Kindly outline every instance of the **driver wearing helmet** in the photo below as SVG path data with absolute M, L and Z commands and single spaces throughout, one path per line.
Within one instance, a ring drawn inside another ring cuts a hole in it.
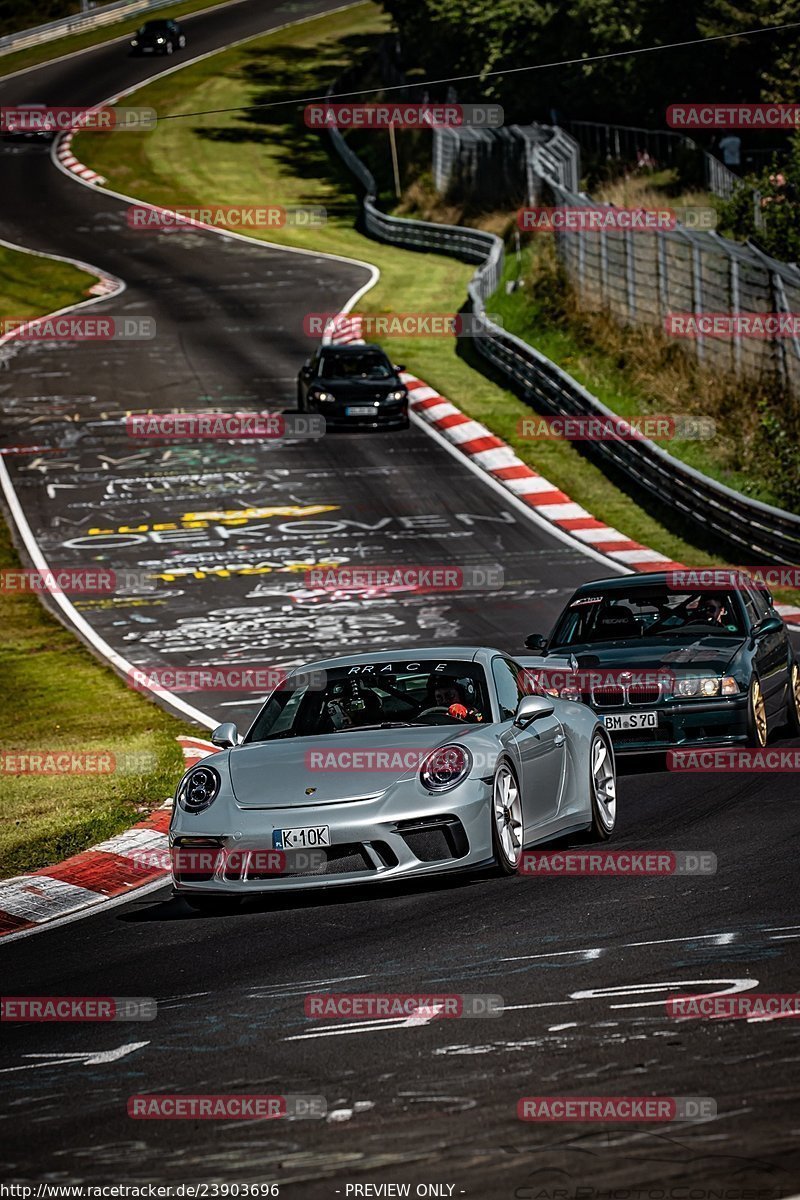
M 433 696 L 435 707 L 446 708 L 449 716 L 457 720 L 476 722 L 483 722 L 483 716 L 475 707 L 468 707 L 467 700 L 462 687 L 455 679 L 440 677 L 434 680 Z

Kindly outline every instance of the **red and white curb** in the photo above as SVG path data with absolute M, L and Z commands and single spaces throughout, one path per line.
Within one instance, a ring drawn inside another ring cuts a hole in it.
M 58 864 L 0 882 L 0 939 L 97 906 L 109 900 L 129 895 L 144 886 L 166 879 L 168 872 L 157 866 L 148 866 L 146 862 L 157 862 L 168 847 L 168 831 L 173 801 L 169 800 L 132 828 Z M 191 737 L 178 737 L 187 768 L 217 749 L 209 742 Z
M 61 135 L 58 139 L 55 151 L 59 162 L 69 171 L 87 182 L 100 186 L 107 182 L 105 178 L 80 162 L 72 152 L 71 146 L 74 133 L 70 131 Z

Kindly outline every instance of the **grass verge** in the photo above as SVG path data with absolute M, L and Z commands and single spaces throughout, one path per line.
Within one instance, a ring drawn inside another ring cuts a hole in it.
M 0 715 L 5 731 L 3 751 L 3 821 L 0 825 L 0 876 L 5 877 L 56 862 L 129 827 L 170 795 L 183 769 L 181 752 L 174 738 L 189 728 L 126 686 L 110 669 L 102 666 L 41 604 L 36 596 L 0 591 L 0 623 L 4 632 L 0 663 L 4 684 L 0 701 Z M 115 771 L 97 774 L 40 775 L 23 773 L 9 756 L 60 751 L 104 754 Z M 3 571 L 19 569 L 20 563 L 5 524 L 0 524 L 0 566 Z
M 0 622 L 4 635 L 0 653 L 0 669 L 4 683 L 0 697 L 0 720 L 5 731 L 2 760 L 4 821 L 0 825 L 0 878 L 60 860 L 128 827 L 170 794 L 182 770 L 182 755 L 174 737 L 188 728 L 124 685 L 110 669 L 102 667 L 84 647 L 44 609 L 37 597 L 0 590 Z M 34 317 L 81 301 L 96 278 L 73 265 L 0 247 L 0 317 Z M 58 750 L 107 753 L 129 773 L 44 776 L 20 772 L 7 755 Z M 0 570 L 21 568 L 6 524 L 0 520 Z
M 382 270 L 380 283 L 358 305 L 363 312 L 455 312 L 462 304 L 472 267 L 438 255 L 410 253 L 363 238 L 354 228 L 357 211 L 351 181 L 325 140 L 303 124 L 302 113 L 290 102 L 273 109 L 254 108 L 286 99 L 286 95 L 320 94 L 347 67 L 361 74 L 388 22 L 370 2 L 251 41 L 147 86 L 137 93 L 137 102 L 154 106 L 162 113 L 192 112 L 193 109 L 234 109 L 236 111 L 160 122 L 151 134 L 78 134 L 76 155 L 109 179 L 111 187 L 160 205 L 324 205 L 329 216 L 324 230 L 301 229 L 291 226 L 256 235 L 278 243 L 368 259 Z M 455 340 L 393 338 L 386 349 L 471 415 L 505 438 L 525 462 L 544 474 L 598 517 L 629 536 L 688 564 L 720 561 L 698 549 L 680 526 L 666 528 L 655 507 L 648 513 L 565 441 L 532 444 L 516 434 L 520 418 L 531 415 L 529 407 L 478 369 L 473 349 L 467 346 L 459 352 Z M 382 141 L 388 163 L 389 147 L 385 134 L 364 135 Z M 381 154 L 381 141 L 372 141 L 372 156 Z

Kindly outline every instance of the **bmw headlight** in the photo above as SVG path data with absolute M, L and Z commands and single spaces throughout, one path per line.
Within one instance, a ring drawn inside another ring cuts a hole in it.
M 130 42 L 131 46 L 137 46 L 138 44 L 138 40 L 137 38 L 133 38 Z
M 318 389 L 312 389 L 309 394 L 310 398 L 319 402 L 332 402 L 335 398 L 331 393 Z
M 157 37 L 156 40 L 158 44 L 162 44 L 166 41 L 164 37 Z
M 467 749 L 457 744 L 448 744 L 433 751 L 424 761 L 420 770 L 420 781 L 427 791 L 438 793 L 448 791 L 462 782 L 469 774 L 472 764 L 472 756 Z
M 221 782 L 219 773 L 210 766 L 199 765 L 190 769 L 184 777 L 179 786 L 177 794 L 177 801 L 180 807 L 188 813 L 199 813 L 207 809 L 214 801 L 219 793 Z
M 675 698 L 711 698 L 721 695 L 728 696 L 737 694 L 739 690 L 736 680 L 732 676 L 718 677 L 694 677 L 690 676 L 677 680 L 674 690 Z

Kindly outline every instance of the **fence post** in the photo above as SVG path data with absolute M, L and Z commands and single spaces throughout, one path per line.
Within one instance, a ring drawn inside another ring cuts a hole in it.
M 626 268 L 627 302 L 628 316 L 635 321 L 636 314 L 636 286 L 633 235 L 629 229 L 624 234 L 626 253 Z
M 735 255 L 728 253 L 730 268 L 730 287 L 731 309 L 732 313 L 739 313 L 740 307 L 739 262 Z M 734 334 L 733 346 L 734 350 L 734 368 L 738 375 L 741 369 L 742 348 L 741 335 L 737 328 Z
M 702 267 L 700 251 L 695 241 L 690 239 L 692 254 L 692 275 L 693 305 L 695 313 L 703 313 Z M 703 334 L 699 331 L 696 339 L 697 345 L 697 358 L 701 363 L 705 361 L 705 347 Z

